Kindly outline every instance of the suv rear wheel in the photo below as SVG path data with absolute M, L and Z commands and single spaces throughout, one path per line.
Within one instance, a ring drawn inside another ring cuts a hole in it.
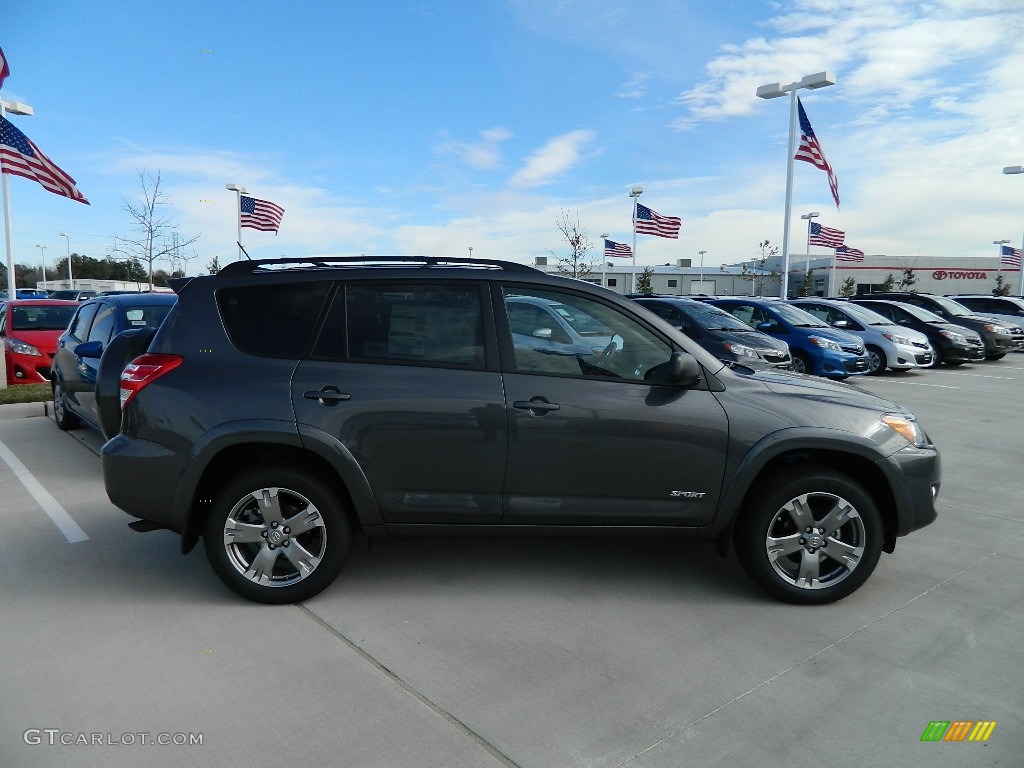
M 881 516 L 871 498 L 860 485 L 846 475 L 824 467 L 811 467 L 786 474 L 756 490 L 751 504 L 744 510 L 736 524 L 734 541 L 741 564 L 751 578 L 771 595 L 791 603 L 811 605 L 829 603 L 846 597 L 862 585 L 870 575 L 880 558 L 883 535 Z
M 305 471 L 286 466 L 264 465 L 241 472 L 221 490 L 214 500 L 205 526 L 205 547 L 209 561 L 220 579 L 237 594 L 257 602 L 275 604 L 300 602 L 318 594 L 334 580 L 343 566 L 351 541 L 351 527 L 344 507 L 334 492 L 317 477 Z

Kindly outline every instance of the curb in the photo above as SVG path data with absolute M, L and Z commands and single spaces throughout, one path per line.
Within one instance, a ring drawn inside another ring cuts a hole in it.
M 0 421 L 6 420 L 44 416 L 49 416 L 49 402 L 35 402 L 31 403 L 19 403 L 0 405 Z

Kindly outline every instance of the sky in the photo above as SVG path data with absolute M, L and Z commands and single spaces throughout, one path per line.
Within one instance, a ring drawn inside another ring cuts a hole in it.
M 242 241 L 252 258 L 409 254 L 504 259 L 531 264 L 537 256 L 564 257 L 569 250 L 556 224 L 564 213 L 581 224 L 599 256 L 600 234 L 632 245 L 632 186 L 643 186 L 640 203 L 683 222 L 678 240 L 637 235 L 637 264 L 653 265 L 703 257 L 705 265 L 732 264 L 760 255 L 759 242 L 782 244 L 790 100 L 756 98 L 757 86 L 828 71 L 837 85 L 801 92 L 801 101 L 839 181 L 841 211 L 832 201 L 825 173 L 806 163 L 794 163 L 791 254 L 806 251 L 804 213 L 817 210 L 819 223 L 845 231 L 847 244 L 870 254 L 921 258 L 997 257 L 996 239 L 1020 244 L 1024 230 L 1024 176 L 1002 175 L 1003 166 L 1024 165 L 1024 7 L 1019 0 L 647 0 L 482 0 L 278 2 L 151 3 L 5 0 L 0 42 L 11 69 L 0 98 L 30 104 L 36 115 L 8 118 L 74 179 L 90 206 L 58 196 L 21 177 L 9 177 L 14 262 L 38 264 L 41 244 L 48 263 L 72 251 L 103 259 L 119 237 L 136 236 L 124 203 L 141 199 L 140 171 L 159 176 L 168 203 L 160 210 L 184 239 L 199 238 L 186 252 L 188 275 L 237 259 L 235 184 L 286 209 L 279 234 L 244 228 Z

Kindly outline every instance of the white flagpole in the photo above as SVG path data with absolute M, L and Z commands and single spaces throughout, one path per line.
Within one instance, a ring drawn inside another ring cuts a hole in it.
M 635 293 L 636 275 L 635 269 L 636 265 L 637 240 L 636 223 L 638 207 L 638 198 L 643 192 L 642 186 L 636 185 L 631 190 L 630 195 L 634 200 L 634 207 L 632 216 L 633 232 L 632 265 L 630 287 L 629 293 Z
M 225 188 L 236 193 L 236 205 L 235 209 L 236 215 L 237 234 L 238 254 L 238 260 L 241 260 L 243 254 L 241 240 L 242 240 L 241 227 L 241 220 L 240 199 L 241 195 L 246 193 L 246 189 L 233 183 L 228 183 Z

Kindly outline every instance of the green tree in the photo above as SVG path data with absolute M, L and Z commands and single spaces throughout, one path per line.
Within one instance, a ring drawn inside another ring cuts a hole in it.
M 893 274 L 890 272 L 879 287 L 879 292 L 889 292 L 893 290 L 896 284 L 896 280 Z
M 807 297 L 812 295 L 814 281 L 813 276 L 813 269 L 809 269 L 805 274 L 801 283 L 797 290 L 797 296 L 802 297 Z
M 841 285 L 838 296 L 847 298 L 855 296 L 855 291 L 856 285 L 854 277 L 850 276 L 845 279 Z
M 220 271 L 219 259 L 215 254 L 207 266 L 208 273 L 212 275 L 218 274 L 216 273 Z
M 917 279 L 913 272 L 913 268 L 904 268 L 901 273 L 901 276 L 898 283 L 898 289 L 902 291 L 905 290 L 909 290 L 913 284 L 917 282 Z
M 653 294 L 652 280 L 653 270 L 649 267 L 645 267 L 641 273 L 637 277 L 636 292 L 642 294 L 649 295 Z
M 1006 282 L 1003 274 L 999 273 L 996 277 L 996 284 L 991 293 L 996 296 L 1009 296 L 1012 289 L 1010 284 Z

